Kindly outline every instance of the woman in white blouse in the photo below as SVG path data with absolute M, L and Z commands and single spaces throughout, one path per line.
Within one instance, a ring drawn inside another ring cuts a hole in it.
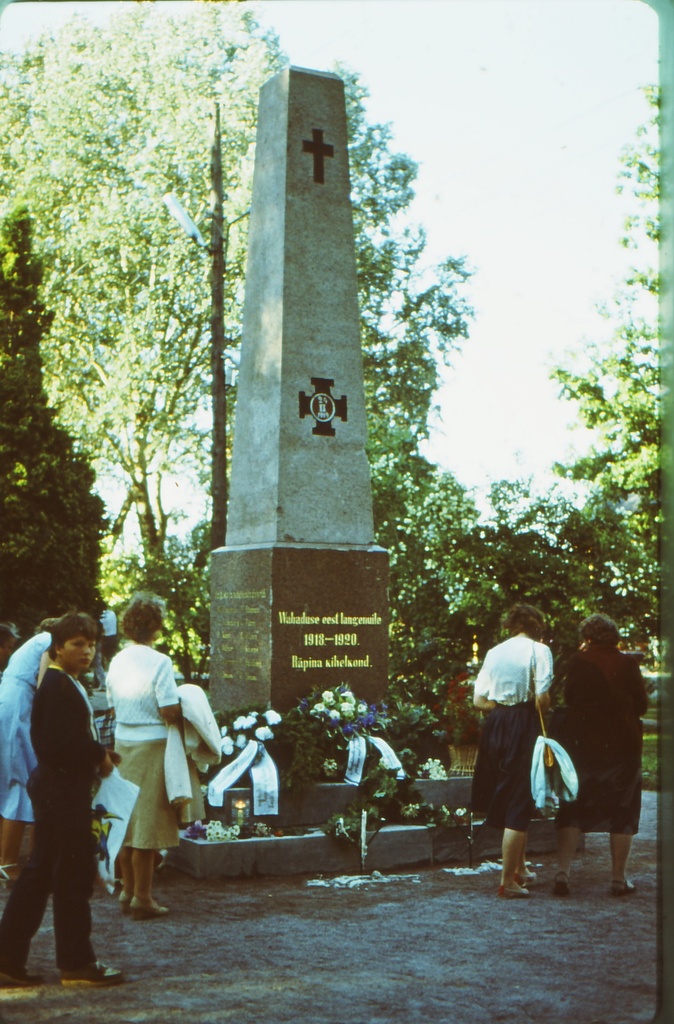
M 543 714 L 550 705 L 549 690 L 552 680 L 552 657 L 550 649 L 540 641 L 545 629 L 544 618 L 538 610 L 527 604 L 517 604 L 510 610 L 503 624 L 510 638 L 488 651 L 474 686 L 474 703 L 480 709 L 489 711 L 481 739 L 473 782 L 472 795 L 472 810 L 486 813 L 486 825 L 503 830 L 502 855 L 502 875 L 498 895 L 507 898 L 523 898 L 529 895 L 526 885 L 535 882 L 535 874 L 527 869 L 525 858 L 527 832 L 534 810 L 530 779 L 533 750 L 540 728 L 539 707 Z
M 154 900 L 152 890 L 157 850 L 179 845 L 177 811 L 168 801 L 164 772 L 164 757 L 169 725 L 179 723 L 181 719 L 180 701 L 170 658 L 152 649 L 163 625 L 164 605 L 160 598 L 146 594 L 136 594 L 132 599 L 122 618 L 122 628 L 130 643 L 111 660 L 107 677 L 108 702 L 115 712 L 115 749 L 121 756 L 120 773 L 140 787 L 139 797 L 131 818 L 119 860 L 122 874 L 123 888 L 120 898 L 121 910 L 138 920 L 164 916 L 169 911 Z

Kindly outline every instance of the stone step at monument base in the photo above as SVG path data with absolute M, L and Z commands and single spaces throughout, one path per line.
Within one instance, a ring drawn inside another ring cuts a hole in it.
M 352 874 L 361 872 L 360 854 L 357 845 L 339 841 L 317 829 L 313 829 L 304 835 L 235 840 L 226 842 L 187 839 L 181 834 L 180 845 L 169 852 L 168 863 L 196 879 L 228 877 Z M 464 866 L 477 866 L 481 860 L 499 858 L 501 849 L 501 832 L 482 825 L 475 827 L 471 845 L 467 826 L 436 829 L 420 826 L 389 825 L 374 833 L 369 833 L 365 872 L 398 870 L 452 863 Z M 529 832 L 528 853 L 532 855 L 551 852 L 555 849 L 554 823 L 550 821 L 534 821 Z
M 342 814 L 357 797 L 357 788 L 342 783 L 316 785 L 299 794 L 280 793 L 279 815 L 258 818 L 274 828 L 306 828 L 306 834 L 217 842 L 181 837 L 179 847 L 169 851 L 168 863 L 196 878 L 358 873 L 362 869 L 357 845 L 328 836 L 318 827 L 337 814 Z M 449 828 L 430 828 L 418 825 L 387 825 L 376 833 L 368 833 L 368 848 L 365 872 L 394 870 L 444 863 L 473 864 L 500 856 L 501 832 L 476 823 L 471 830 L 468 819 L 461 819 L 461 823 Z M 416 780 L 415 787 L 423 800 L 437 808 L 444 806 L 455 812 L 470 805 L 471 778 L 451 778 L 447 780 Z M 252 795 L 249 787 L 238 787 L 227 792 L 223 808 L 209 808 L 209 817 L 226 825 L 236 822 L 237 804 L 250 806 Z M 532 853 L 552 852 L 555 848 L 554 823 L 537 819 L 530 827 L 528 850 Z
M 298 792 L 282 790 L 279 795 L 279 814 L 272 816 L 255 816 L 256 820 L 264 821 L 273 828 L 283 828 L 291 826 L 321 826 L 336 814 L 344 815 L 348 808 L 358 797 L 358 787 L 344 783 L 320 783 Z M 470 805 L 472 779 L 468 777 L 457 777 L 444 780 L 415 779 L 414 788 L 418 791 L 420 800 L 436 808 L 445 806 L 453 810 Z M 253 812 L 253 795 L 250 786 L 240 786 L 226 790 L 222 808 L 208 806 L 207 812 L 209 820 L 220 820 L 226 825 L 237 823 L 237 809 L 245 809 L 245 817 Z

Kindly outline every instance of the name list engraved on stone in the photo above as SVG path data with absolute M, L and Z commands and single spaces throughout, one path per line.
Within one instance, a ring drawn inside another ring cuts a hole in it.
M 323 139 L 324 131 L 321 129 L 312 129 L 312 140 L 302 140 L 302 146 L 303 152 L 313 154 L 313 179 L 315 183 L 324 184 L 324 172 L 325 168 L 324 157 L 334 157 L 334 146 L 324 143 Z
M 221 634 L 221 650 L 228 655 L 238 651 L 241 658 L 245 679 L 249 681 L 256 680 L 262 668 L 260 639 L 263 622 L 264 608 L 260 603 L 269 600 L 266 590 L 234 591 L 223 590 L 217 595 L 224 603 L 226 609 L 225 628 Z M 233 673 L 226 673 L 224 678 L 233 678 Z
M 316 424 L 311 432 L 315 435 L 330 436 L 335 436 L 335 431 L 332 425 L 332 421 L 336 416 L 343 421 L 347 422 L 347 398 L 345 394 L 338 400 L 331 395 L 331 389 L 334 385 L 334 379 L 312 377 L 311 382 L 314 388 L 314 393 L 308 396 L 304 391 L 299 391 L 299 415 L 302 420 L 308 415 L 312 416 Z

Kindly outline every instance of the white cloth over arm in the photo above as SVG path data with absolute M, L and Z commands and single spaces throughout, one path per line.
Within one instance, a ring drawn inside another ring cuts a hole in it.
M 186 753 L 199 765 L 219 764 L 221 760 L 221 733 L 205 692 L 201 687 L 193 684 L 182 684 L 177 688 L 183 716 L 185 747 Z
M 218 764 L 221 759 L 221 738 L 219 729 L 206 695 L 201 687 L 191 684 L 183 684 L 177 688 L 183 716 L 183 730 L 177 725 L 169 725 L 165 755 L 165 772 L 167 795 L 171 803 L 192 805 L 182 810 L 183 820 L 195 820 L 202 817 L 205 812 L 200 782 L 197 772 L 197 764 Z

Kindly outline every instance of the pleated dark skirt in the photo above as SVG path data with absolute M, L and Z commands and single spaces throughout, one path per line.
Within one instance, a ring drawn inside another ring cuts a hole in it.
M 479 747 L 472 789 L 472 811 L 486 814 L 486 824 L 497 829 L 507 828 L 518 831 L 527 831 L 534 813 L 535 807 L 531 792 L 531 766 L 534 746 L 541 729 L 534 701 L 532 701 L 511 706 L 498 705 L 487 717 Z
M 639 829 L 641 805 L 642 776 L 640 755 L 632 755 L 610 765 L 583 765 L 580 759 L 574 761 L 579 777 L 579 790 L 577 800 L 571 803 L 561 803 L 556 820 L 556 827 L 575 827 L 584 832 L 636 835 Z

